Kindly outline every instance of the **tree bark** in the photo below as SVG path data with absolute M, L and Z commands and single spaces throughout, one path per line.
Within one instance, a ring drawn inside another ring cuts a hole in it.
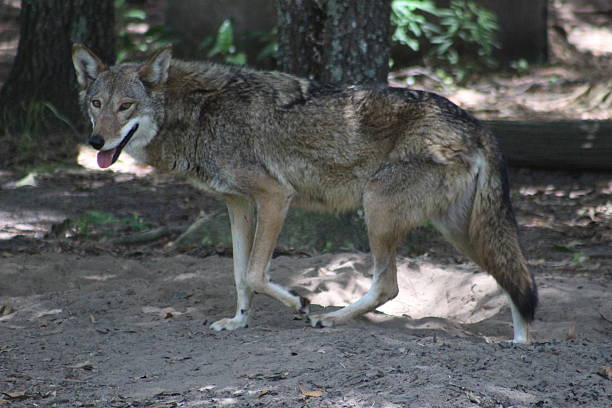
M 347 0 L 327 0 L 326 4 L 327 14 L 324 31 L 324 64 L 322 78 L 325 81 L 344 83 L 387 83 L 390 42 L 390 0 L 355 1 Z
M 390 42 L 390 0 L 353 1 L 349 0 L 279 0 L 278 14 L 279 26 L 279 68 L 283 71 L 323 81 L 341 83 L 387 83 Z
M 565 120 L 561 121 L 482 121 L 491 130 L 498 140 L 502 151 L 508 162 L 512 165 L 556 169 L 569 169 L 612 170 L 612 121 L 586 120 Z
M 115 57 L 114 0 L 89 1 L 85 0 L 23 0 L 21 4 L 20 23 L 20 38 L 17 54 L 8 78 L 0 92 L 0 119 L 3 124 L 1 131 L 8 131 L 9 143 L 23 144 L 23 132 L 29 133 L 32 143 L 36 146 L 38 138 L 47 140 L 51 132 L 62 138 L 60 133 L 68 128 L 60 116 L 75 126 L 83 122 L 77 101 L 77 86 L 71 59 L 71 48 L 73 43 L 78 42 L 84 43 L 108 63 L 113 62 Z
M 323 30 L 325 19 L 325 13 L 314 0 L 278 0 L 278 55 L 277 62 L 280 70 L 300 76 L 312 79 L 320 79 L 322 75 L 323 36 Z

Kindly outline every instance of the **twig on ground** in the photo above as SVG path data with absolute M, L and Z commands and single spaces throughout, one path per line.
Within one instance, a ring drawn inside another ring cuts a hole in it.
M 604 312 L 599 311 L 599 313 L 602 319 L 610 323 L 612 323 L 612 320 L 607 317 L 602 313 Z
M 163 226 L 152 230 L 114 238 L 107 238 L 102 241 L 118 245 L 132 245 L 145 243 L 157 240 L 161 238 L 172 234 L 181 233 L 188 229 L 189 225 L 180 225 L 176 226 Z
M 175 241 L 170 247 L 168 251 L 177 251 L 200 241 L 205 234 L 205 230 L 209 221 L 222 213 L 222 211 L 215 211 L 217 212 L 209 213 L 201 212 L 199 218 L 188 227 Z

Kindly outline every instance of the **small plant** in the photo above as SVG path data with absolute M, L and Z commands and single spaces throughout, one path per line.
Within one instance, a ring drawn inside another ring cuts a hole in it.
M 571 258 L 571 263 L 575 265 L 580 265 L 584 263 L 588 258 L 583 252 L 579 251 L 574 253 L 573 254 Z
M 119 218 L 111 213 L 95 210 L 88 210 L 70 221 L 71 228 L 75 235 L 80 236 L 103 235 L 111 235 L 118 230 L 122 230 L 132 232 L 141 232 L 151 227 L 151 225 L 143 220 L 138 214 L 132 214 L 128 216 Z
M 525 74 L 529 69 L 529 64 L 527 60 L 522 58 L 521 59 L 515 60 L 510 62 L 510 67 L 514 70 L 519 74 Z
M 221 57 L 224 62 L 239 65 L 246 65 L 246 53 L 238 50 L 235 44 L 233 24 L 232 19 L 227 19 L 222 22 L 215 38 L 209 37 L 205 38 L 200 45 L 200 49 L 205 50 L 212 45 L 212 47 L 206 54 L 207 58 Z
M 178 38 L 169 30 L 165 26 L 159 25 L 150 27 L 146 21 L 147 14 L 144 10 L 127 7 L 126 0 L 115 0 L 115 7 L 118 23 L 118 31 L 117 35 L 118 47 L 117 62 L 122 62 L 135 53 L 149 53 L 164 46 L 177 42 Z
M 71 221 L 71 226 L 76 235 L 85 236 L 91 235 L 95 227 L 105 226 L 117 221 L 117 220 L 112 214 L 100 211 L 91 210 L 85 212 Z
M 151 227 L 151 225 L 143 220 L 143 218 L 139 215 L 134 213 L 129 216 L 125 217 L 119 219 L 119 222 L 127 227 L 131 231 L 141 232 Z
M 480 66 L 492 67 L 497 64 L 493 56 L 494 49 L 500 47 L 497 37 L 497 33 L 499 29 L 495 14 L 469 0 L 452 0 L 448 8 L 438 8 L 432 0 L 393 0 L 391 21 L 395 29 L 393 36 L 394 41 L 416 51 L 420 50 L 420 41 L 424 40 L 429 42 L 433 47 L 426 57 L 430 60 L 434 60 L 430 65 L 438 65 L 443 64 L 445 73 L 437 72 L 440 77 L 451 78 L 456 81 L 462 81 L 470 74 L 478 70 Z
M 237 65 L 246 65 L 249 63 L 247 54 L 244 50 L 246 44 L 255 44 L 253 47 L 260 50 L 255 58 L 255 62 L 262 62 L 270 59 L 275 60 L 278 47 L 276 27 L 269 31 L 254 31 L 236 35 L 232 19 L 225 19 L 220 26 L 216 35 L 207 37 L 200 43 L 199 48 L 207 58 L 211 58 L 219 60 L 226 63 Z

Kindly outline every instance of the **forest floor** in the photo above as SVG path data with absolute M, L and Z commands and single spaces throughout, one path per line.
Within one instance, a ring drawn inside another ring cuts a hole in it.
M 313 329 L 277 302 L 258 295 L 250 329 L 218 333 L 207 329 L 211 322 L 234 314 L 234 293 L 227 221 L 222 204 L 203 195 L 186 183 L 122 159 L 111 171 L 96 171 L 94 153 L 82 148 L 78 167 L 30 170 L 0 169 L 0 407 L 493 407 L 610 407 L 612 396 L 612 173 L 538 170 L 511 168 L 512 196 L 526 256 L 539 284 L 540 304 L 533 327 L 534 342 L 526 346 L 507 343 L 512 334 L 510 309 L 492 279 L 455 251 L 428 224 L 414 231 L 400 247 L 399 267 L 400 295 L 377 312 L 336 328 Z M 403 86 L 412 74 L 418 87 L 439 91 L 484 119 L 610 119 L 612 61 L 604 1 L 600 10 L 556 0 L 555 24 L 562 28 L 551 41 L 553 59 L 547 66 L 531 66 L 523 73 L 498 73 L 484 76 L 465 87 L 447 87 L 428 69 L 398 72 L 391 76 L 391 83 Z M 343 306 L 368 289 L 370 260 L 364 248 L 365 234 L 341 217 L 322 217 L 291 213 L 271 267 L 272 279 L 307 295 L 317 308 Z M 0 4 L 0 22 L 0 83 L 5 79 L 16 48 L 18 1 L 8 0 Z M 203 211 L 211 216 L 203 242 L 175 252 L 170 249 L 179 233 L 175 227 L 190 224 Z M 161 232 L 156 239 L 128 244 L 115 241 L 149 231 Z
M 234 313 L 234 294 L 231 260 L 224 215 L 213 216 L 205 244 L 172 253 L 168 247 L 178 234 L 172 231 L 154 241 L 120 245 L 110 240 L 161 227 L 187 224 L 202 211 L 215 215 L 223 206 L 183 182 L 128 163 L 119 163 L 115 171 L 98 171 L 86 168 L 62 168 L 21 177 L 14 171 L 0 172 L 0 403 L 13 407 L 49 406 L 134 407 L 214 406 L 317 407 L 608 407 L 612 401 L 612 248 L 611 210 L 612 174 L 511 169 L 512 193 L 526 254 L 539 286 L 541 302 L 533 327 L 534 343 L 518 346 L 503 342 L 512 336 L 510 309 L 493 281 L 450 247 L 428 225 L 418 229 L 403 243 L 399 260 L 400 295 L 377 312 L 337 328 L 313 329 L 278 303 L 262 296 L 257 297 L 250 329 L 218 333 L 207 329 L 211 322 Z M 367 291 L 370 260 L 365 252 L 328 245 L 344 234 L 341 219 L 329 217 L 322 247 L 332 252 L 286 245 L 322 232 L 292 229 L 292 224 L 308 225 L 309 220 L 292 216 L 271 269 L 272 279 L 306 294 L 318 308 L 344 305 Z M 86 167 L 95 157 L 86 151 L 80 160 Z

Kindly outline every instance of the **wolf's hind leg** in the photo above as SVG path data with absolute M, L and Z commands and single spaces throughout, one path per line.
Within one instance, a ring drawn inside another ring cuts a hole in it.
M 398 294 L 397 273 L 395 257 L 395 250 L 390 250 L 386 249 L 387 254 L 379 253 L 375 256 L 373 250 L 374 267 L 373 265 L 374 273 L 372 284 L 367 293 L 354 303 L 333 312 L 321 314 L 312 314 L 307 317 L 313 327 L 331 327 L 338 323 L 352 319 L 374 310 L 389 300 L 394 298 Z
M 513 343 L 529 343 L 531 340 L 529 330 L 529 324 L 527 320 L 522 316 L 509 294 L 505 292 L 508 297 L 511 309 L 513 324 Z
M 247 286 L 246 277 L 249 256 L 252 246 L 255 227 L 255 212 L 254 205 L 249 199 L 237 196 L 227 196 L 226 201 L 230 220 L 232 237 L 234 277 L 237 299 L 236 315 L 232 318 L 225 318 L 213 323 L 210 328 L 217 331 L 226 330 L 232 330 L 247 327 L 249 319 L 249 312 L 251 305 L 253 295 L 253 291 Z
M 396 257 L 396 247 L 411 226 L 413 218 L 420 218 L 418 214 L 413 214 L 406 216 L 404 204 L 398 201 L 403 201 L 401 195 L 389 194 L 385 191 L 384 187 L 373 181 L 364 196 L 363 204 L 373 262 L 373 277 L 372 284 L 367 293 L 355 302 L 341 309 L 329 313 L 309 316 L 310 323 L 314 327 L 329 327 L 341 322 L 354 318 L 371 311 L 397 296 L 398 292 Z
M 515 276 L 519 277 L 522 272 L 524 261 L 523 256 L 517 246 L 512 248 L 514 245 L 506 245 L 505 251 L 511 247 L 511 256 L 501 253 L 501 249 L 494 253 L 489 254 L 488 258 L 483 260 L 480 256 L 476 247 L 474 247 L 468 233 L 468 219 L 464 223 L 457 219 L 453 220 L 449 217 L 442 217 L 435 219 L 431 219 L 434 225 L 450 243 L 484 269 L 494 277 L 507 295 L 510 304 L 512 315 L 514 336 L 512 341 L 515 343 L 528 343 L 530 340 L 528 320 L 522 315 L 516 305 L 514 300 L 506 288 L 512 288 L 515 284 L 508 282 L 509 271 Z M 509 243 L 512 244 L 516 238 L 513 236 L 504 236 L 504 233 L 498 231 L 499 235 L 495 238 L 499 246 Z
M 456 199 L 445 212 L 432 219 L 434 226 L 456 247 L 495 278 L 497 282 L 506 293 L 510 301 L 514 331 L 513 342 L 518 343 L 530 342 L 529 323 L 533 318 L 537 302 L 537 288 L 533 276 L 529 270 L 518 241 L 517 228 L 507 194 L 502 190 L 507 187 L 503 172 L 496 171 L 497 166 L 489 164 L 482 166 L 478 174 L 468 188 L 456 195 Z

